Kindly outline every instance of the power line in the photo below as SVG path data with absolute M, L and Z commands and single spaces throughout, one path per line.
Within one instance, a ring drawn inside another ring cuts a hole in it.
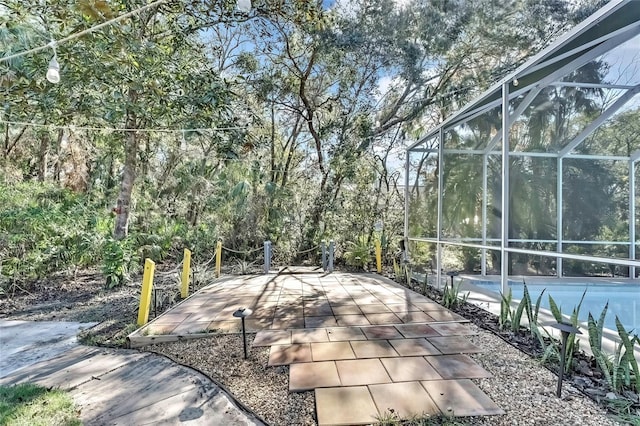
M 201 132 L 208 131 L 219 131 L 242 130 L 249 129 L 249 126 L 235 126 L 223 127 L 201 128 L 173 129 L 163 129 L 143 128 L 139 129 L 125 128 L 93 127 L 69 125 L 54 125 L 35 123 L 10 121 L 0 120 L 1 124 L 36 127 L 40 128 L 57 129 L 82 130 L 95 131 L 129 132 L 169 133 Z

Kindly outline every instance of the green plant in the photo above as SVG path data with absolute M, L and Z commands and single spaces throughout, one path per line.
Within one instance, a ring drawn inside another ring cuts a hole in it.
M 565 366 L 565 373 L 571 372 L 574 353 L 579 350 L 579 342 L 574 333 L 570 333 L 567 339 L 565 350 L 566 361 Z M 553 298 L 549 295 L 549 303 L 552 314 L 557 322 L 565 322 L 562 312 Z M 552 355 L 559 359 L 560 355 L 560 350 L 555 340 L 551 339 L 551 344 L 547 348 L 543 357 L 543 361 L 545 361 Z M 574 306 L 569 323 L 577 328 L 580 309 L 586 293 L 586 288 L 577 306 Z
M 510 319 L 511 315 L 512 292 L 510 288 L 506 297 L 502 292 L 501 295 L 501 300 L 499 320 L 499 326 L 500 330 L 505 330 Z
M 532 337 L 538 336 L 540 333 L 538 324 L 538 320 L 539 310 L 541 305 L 541 301 L 544 293 L 546 289 L 543 289 L 536 301 L 535 308 L 534 306 L 533 311 L 529 302 L 526 307 L 527 318 L 529 323 L 529 327 Z M 530 300 L 529 293 L 525 282 L 524 287 L 524 291 L 528 299 Z
M 360 235 L 355 242 L 347 242 L 348 249 L 344 254 L 345 261 L 348 265 L 365 269 L 371 261 L 371 250 L 366 236 Z
M 443 300 L 442 305 L 449 309 L 453 308 L 465 303 L 470 293 L 468 292 L 460 297 L 460 287 L 462 283 L 461 279 L 457 284 L 455 283 L 451 284 L 447 283 L 443 290 Z
M 140 266 L 139 259 L 135 251 L 128 240 L 116 240 L 112 238 L 108 238 L 103 245 L 103 260 L 102 271 L 106 278 L 106 288 L 113 288 L 125 284 L 130 278 L 133 273 L 137 272 Z

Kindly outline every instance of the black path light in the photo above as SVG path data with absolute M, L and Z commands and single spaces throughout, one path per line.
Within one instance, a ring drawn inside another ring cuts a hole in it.
M 452 288 L 454 284 L 454 277 L 459 275 L 460 274 L 456 271 L 448 271 L 446 274 L 451 277 L 451 284 Z
M 247 359 L 247 354 L 246 335 L 245 322 L 245 318 L 251 315 L 252 314 L 252 310 L 248 308 L 240 308 L 233 313 L 233 316 L 237 318 L 241 318 L 242 324 L 243 347 L 244 351 L 244 359 Z
M 562 341 L 561 339 L 561 349 L 560 366 L 558 376 L 558 382 L 556 395 L 560 398 L 561 396 L 562 383 L 564 374 L 564 370 L 566 354 L 566 345 L 569 334 L 582 334 L 578 328 L 573 325 L 569 323 L 563 322 L 559 322 L 551 325 L 551 327 L 561 330 Z

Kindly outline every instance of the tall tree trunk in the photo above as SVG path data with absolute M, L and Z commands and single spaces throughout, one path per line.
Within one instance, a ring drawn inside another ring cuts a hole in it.
M 115 210 L 116 216 L 114 232 L 114 238 L 119 241 L 127 236 L 132 192 L 136 176 L 138 141 L 136 131 L 128 131 L 125 136 L 125 159 L 119 194 L 118 196 Z M 137 128 L 137 118 L 135 112 L 129 111 L 127 112 L 126 128 L 131 129 Z M 134 89 L 129 89 L 129 99 L 130 103 L 135 104 L 137 97 L 137 93 Z

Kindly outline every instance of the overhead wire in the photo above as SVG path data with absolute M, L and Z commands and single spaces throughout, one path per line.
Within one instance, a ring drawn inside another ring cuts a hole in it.
M 135 16 L 146 10 L 157 6 L 168 1 L 169 0 L 157 0 L 153 2 L 134 10 L 84 30 L 69 35 L 58 40 L 53 40 L 45 45 L 16 53 L 11 55 L 0 57 L 0 63 L 45 50 L 53 48 L 56 46 L 94 32 L 130 17 Z

